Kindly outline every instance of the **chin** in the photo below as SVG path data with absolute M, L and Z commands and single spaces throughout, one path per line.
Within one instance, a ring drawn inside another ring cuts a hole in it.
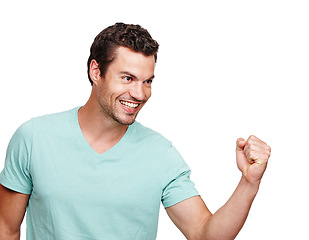
M 130 125 L 134 123 L 136 118 L 136 117 L 128 119 L 123 119 L 115 118 L 114 120 L 123 125 Z
M 130 125 L 134 123 L 135 122 L 135 118 L 133 121 L 119 121 L 117 122 L 123 125 Z

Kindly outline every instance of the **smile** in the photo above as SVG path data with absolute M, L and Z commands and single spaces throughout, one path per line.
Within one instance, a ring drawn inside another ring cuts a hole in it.
M 139 105 L 140 104 L 125 101 L 121 100 L 120 99 L 120 103 L 125 106 L 129 108 L 134 109 L 138 107 Z

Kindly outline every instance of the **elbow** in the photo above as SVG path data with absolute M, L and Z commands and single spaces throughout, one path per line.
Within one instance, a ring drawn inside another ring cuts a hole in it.
M 209 234 L 209 224 L 211 219 L 213 215 L 213 214 L 206 216 L 202 221 L 196 230 L 194 235 L 188 238 L 188 240 L 211 240 L 214 238 L 210 238 Z
M 20 240 L 20 229 L 14 229 L 14 230 L 9 228 L 9 227 L 1 225 L 0 226 L 0 240 Z
M 4 233 L 0 233 L 0 240 L 20 240 L 20 233 L 8 234 Z
M 224 226 L 220 227 L 221 224 L 217 222 L 216 216 L 215 219 L 213 214 L 212 214 L 208 216 L 207 216 L 202 222 L 198 230 L 193 238 L 190 238 L 190 240 L 234 240 L 237 235 L 236 233 L 235 237 L 232 233 L 227 234 L 223 231 L 222 227 Z

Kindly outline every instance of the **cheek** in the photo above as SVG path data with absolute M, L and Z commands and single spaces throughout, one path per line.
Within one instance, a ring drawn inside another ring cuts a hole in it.
M 120 87 L 116 85 L 114 85 L 110 83 L 103 83 L 103 81 L 99 88 L 99 97 L 100 99 L 104 99 L 108 102 L 110 102 L 118 96 L 121 91 L 120 92 Z
M 106 97 L 108 94 L 107 90 L 103 84 L 101 84 L 98 89 L 97 94 L 98 99 L 106 99 Z
M 152 91 L 150 87 L 149 89 L 147 89 L 145 93 L 146 93 L 146 96 L 147 100 L 151 97 L 152 93 Z

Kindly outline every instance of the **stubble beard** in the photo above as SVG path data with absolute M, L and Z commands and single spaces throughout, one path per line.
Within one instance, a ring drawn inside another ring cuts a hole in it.
M 108 119 L 112 119 L 116 122 L 122 125 L 126 125 L 126 126 L 130 125 L 134 123 L 136 118 L 139 111 L 135 113 L 129 114 L 131 113 L 124 113 L 124 115 L 130 116 L 130 118 L 125 120 L 120 116 L 116 116 L 122 114 L 117 114 L 117 112 L 116 107 L 110 106 L 107 105 L 102 103 L 103 102 L 99 101 L 99 104 L 101 108 L 101 113 Z

